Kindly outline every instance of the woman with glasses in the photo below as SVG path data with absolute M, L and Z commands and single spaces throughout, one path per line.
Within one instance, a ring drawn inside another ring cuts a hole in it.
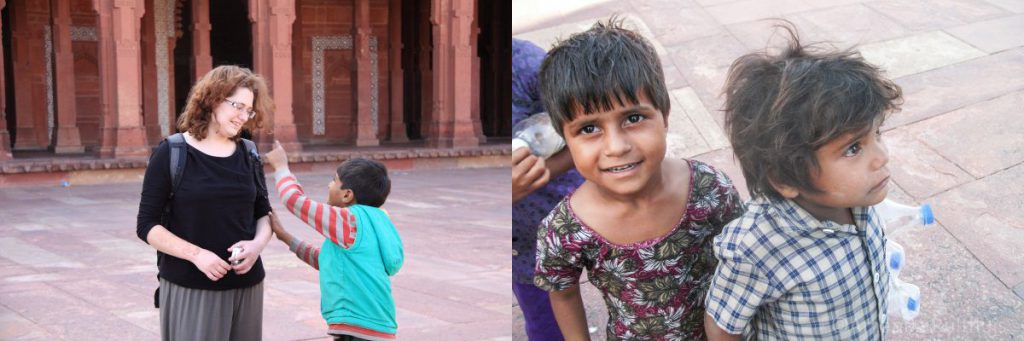
M 259 256 L 271 237 L 268 216 L 270 205 L 261 181 L 262 166 L 254 156 L 250 156 L 239 134 L 245 129 L 260 129 L 267 114 L 274 109 L 264 78 L 247 69 L 235 66 L 219 66 L 203 76 L 190 91 L 186 106 L 178 121 L 185 152 L 172 157 L 173 141 L 163 140 L 152 154 L 145 174 L 137 223 L 137 236 L 158 250 L 159 281 L 158 302 L 163 340 L 258 340 L 262 338 L 263 266 Z M 172 181 L 171 159 L 184 164 L 183 172 L 173 172 L 181 181 Z

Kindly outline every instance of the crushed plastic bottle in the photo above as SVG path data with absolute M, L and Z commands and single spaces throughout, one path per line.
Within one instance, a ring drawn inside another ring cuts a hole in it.
M 543 112 L 532 115 L 516 124 L 513 128 L 513 150 L 523 147 L 528 147 L 532 154 L 545 159 L 558 152 L 565 146 L 565 142 L 563 138 L 557 134 L 551 122 L 550 114 Z
M 887 199 L 874 206 L 877 213 L 884 223 L 887 232 L 892 232 L 903 227 L 914 226 L 927 226 L 935 222 L 931 208 L 929 204 L 924 204 L 920 206 L 910 206 L 897 203 L 889 199 Z
M 904 321 L 909 321 L 917 317 L 921 308 L 921 295 L 920 288 L 913 284 L 904 282 L 898 278 L 907 262 L 906 252 L 903 247 L 891 239 L 887 237 L 885 250 L 886 254 L 886 265 L 890 274 L 888 301 L 890 315 L 899 315 Z M 874 207 L 876 212 L 879 216 L 887 233 L 891 233 L 897 230 L 907 227 L 926 227 L 934 223 L 935 221 L 930 205 L 926 204 L 919 206 L 910 206 L 897 203 L 889 199 L 885 200 Z
M 905 263 L 905 252 L 902 246 L 891 239 L 886 239 L 886 266 L 888 267 L 891 277 L 897 278 Z
M 60 186 L 64 188 L 70 187 L 71 185 L 71 183 L 67 180 L 65 179 L 61 181 Z
M 903 320 L 908 321 L 912 320 L 919 315 L 921 307 L 921 295 L 919 287 L 913 284 L 903 282 L 897 278 L 891 277 L 888 297 L 889 315 L 899 315 Z

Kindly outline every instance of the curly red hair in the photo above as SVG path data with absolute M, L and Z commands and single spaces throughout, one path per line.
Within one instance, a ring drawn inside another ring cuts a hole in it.
M 213 109 L 240 88 L 247 88 L 254 93 L 253 108 L 256 113 L 255 117 L 247 121 L 243 128 L 255 132 L 262 129 L 268 114 L 273 112 L 275 108 L 264 78 L 246 68 L 232 65 L 223 65 L 213 69 L 203 76 L 191 89 L 184 109 L 178 119 L 178 129 L 189 133 L 198 140 L 204 140 L 213 115 Z M 236 140 L 241 136 L 235 135 L 231 140 Z

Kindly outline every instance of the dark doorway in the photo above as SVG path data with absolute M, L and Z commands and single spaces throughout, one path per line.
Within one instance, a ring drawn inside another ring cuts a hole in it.
M 507 14 L 511 12 L 510 2 L 477 0 L 478 12 L 477 23 L 480 29 L 480 33 L 478 37 L 478 55 L 480 59 L 480 111 L 482 130 L 486 137 L 511 137 L 511 17 Z
M 5 115 L 7 127 L 10 139 L 10 145 L 8 150 L 13 150 L 13 145 L 16 140 L 16 116 L 14 113 L 15 104 L 12 57 L 11 40 L 11 24 L 9 14 L 11 5 L 9 5 L 0 10 L 0 16 L 2 20 L 2 39 L 4 70 L 5 77 L 0 81 L 5 82 L 5 113 L 0 113 Z
M 242 0 L 222 0 L 218 1 L 211 1 L 210 8 L 210 14 L 211 30 L 210 34 L 211 54 L 213 67 L 224 65 L 236 65 L 252 69 L 253 59 L 251 24 L 248 17 L 248 1 Z
M 424 135 L 421 130 L 422 119 L 426 113 L 422 112 L 431 108 L 422 108 L 423 92 L 422 83 L 424 76 L 423 71 L 420 66 L 422 58 L 430 58 L 429 51 L 424 51 L 421 46 L 421 40 L 430 39 L 431 31 L 421 29 L 429 18 L 420 14 L 429 8 L 429 2 L 417 0 L 403 0 L 401 4 L 402 42 L 403 47 L 401 64 L 404 71 L 403 99 L 404 103 L 404 120 L 406 124 L 406 132 L 409 139 L 414 140 L 422 139 Z
M 179 13 L 180 17 L 179 26 L 175 29 L 180 33 L 175 44 L 174 52 L 174 84 L 175 106 L 176 118 L 183 110 L 193 82 L 193 72 L 194 66 L 192 40 L 192 14 L 191 12 L 192 0 L 181 0 L 179 7 L 181 9 Z

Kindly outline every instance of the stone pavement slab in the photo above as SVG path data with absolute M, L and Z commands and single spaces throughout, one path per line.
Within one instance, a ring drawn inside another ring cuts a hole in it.
M 985 53 L 943 32 L 929 32 L 862 46 L 858 49 L 867 61 L 878 66 L 884 71 L 886 76 L 893 79 L 953 64 L 983 56 Z
M 1018 165 L 936 196 L 933 201 L 936 208 L 941 208 L 941 212 L 936 212 L 937 219 L 997 277 L 1008 288 L 1012 288 L 1024 282 L 1024 258 L 1020 255 L 1024 247 L 1024 213 L 1021 209 L 1024 205 L 1024 165 Z
M 1024 88 L 1024 77 L 1010 76 L 1024 74 L 1024 48 L 1018 48 L 898 79 L 896 81 L 903 89 L 904 103 L 902 112 L 886 122 L 886 129 L 922 120 L 954 110 L 970 104 L 984 101 Z
M 1008 168 L 1024 161 L 1024 117 L 1020 111 L 1024 106 L 1024 91 L 1016 91 L 991 100 L 971 105 L 910 126 L 910 134 L 917 136 L 943 157 L 950 160 L 975 177 L 983 177 Z M 1007 117 L 1006 113 L 1018 113 L 1017 118 Z
M 969 24 L 948 29 L 946 31 L 952 35 L 988 53 L 998 52 L 1006 49 L 1024 45 L 1024 24 L 1024 15 L 1013 16 L 1000 18 Z

